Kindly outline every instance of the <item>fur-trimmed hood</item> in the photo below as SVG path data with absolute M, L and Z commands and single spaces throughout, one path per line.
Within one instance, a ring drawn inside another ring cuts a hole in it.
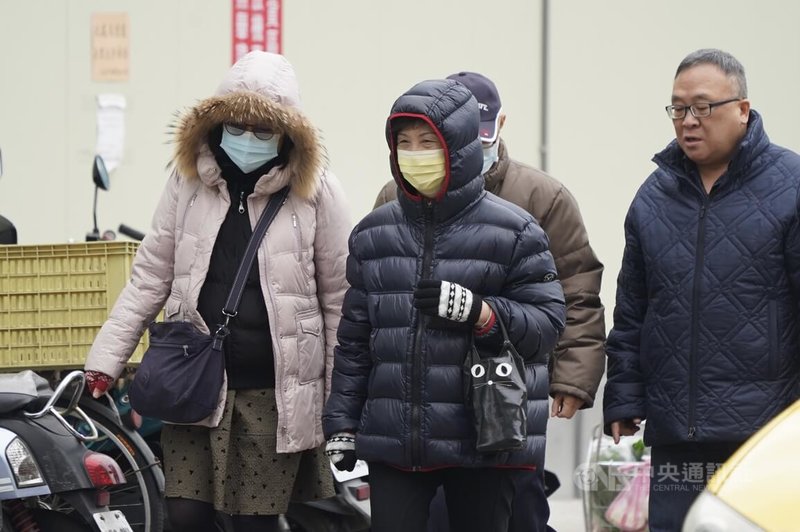
M 288 163 L 280 168 L 274 168 L 256 184 L 255 192 L 269 194 L 290 183 L 295 194 L 306 199 L 313 197 L 319 185 L 319 177 L 326 164 L 326 156 L 319 140 L 317 130 L 301 111 L 298 85 L 293 67 L 283 56 L 267 52 L 253 51 L 244 56 L 232 66 L 213 96 L 201 101 L 181 116 L 175 128 L 175 140 L 176 146 L 173 163 L 180 174 L 189 179 L 200 179 L 210 186 L 220 181 L 219 169 L 208 145 L 208 137 L 211 130 L 226 121 L 271 127 L 290 138 L 293 145 L 288 157 Z

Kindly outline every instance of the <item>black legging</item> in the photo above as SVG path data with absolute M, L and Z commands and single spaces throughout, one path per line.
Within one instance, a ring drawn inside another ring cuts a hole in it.
M 215 523 L 216 511 L 212 504 L 202 501 L 179 498 L 166 498 L 167 511 L 173 532 L 220 532 Z M 233 515 L 232 519 L 235 532 L 259 531 L 268 532 L 280 532 L 278 516 L 272 515 L 259 516 L 243 515 Z

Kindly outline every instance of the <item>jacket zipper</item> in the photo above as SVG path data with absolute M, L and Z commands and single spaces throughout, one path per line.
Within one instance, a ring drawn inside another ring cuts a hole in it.
M 302 262 L 302 254 L 303 250 L 302 237 L 301 231 L 298 226 L 297 215 L 293 211 L 292 216 L 292 224 L 296 239 L 298 249 L 297 254 L 297 260 Z
M 244 191 L 241 191 L 240 194 L 238 210 L 239 214 L 244 214 L 245 212 L 244 199 Z
M 414 349 L 412 353 L 411 410 L 412 421 L 411 426 L 411 440 L 412 445 L 411 454 L 411 461 L 412 469 L 416 470 L 420 467 L 421 455 L 421 383 L 423 372 L 423 366 L 421 362 L 422 354 L 422 339 L 424 331 L 424 316 L 418 312 L 418 318 L 414 341 Z M 424 213 L 424 237 L 423 258 L 421 274 L 421 279 L 429 278 L 429 271 L 432 263 L 434 227 L 432 220 L 432 206 L 431 202 L 426 202 Z
M 189 203 L 187 207 L 184 211 L 181 224 L 179 239 L 182 239 L 183 235 L 185 231 L 185 224 L 189 209 L 193 206 L 198 195 L 199 186 L 192 196 Z
M 270 330 L 275 332 L 278 341 L 271 338 L 274 354 L 276 405 L 278 416 L 278 427 L 279 433 L 276 438 L 279 449 L 288 445 L 288 428 L 286 424 L 286 416 L 284 411 L 285 401 L 285 389 L 283 361 L 282 342 L 283 336 L 280 331 L 275 317 L 279 315 L 275 296 L 271 288 L 271 282 L 264 283 L 263 277 L 260 282 L 265 301 L 265 305 L 269 307 L 268 318 Z M 257 253 L 255 260 L 260 272 L 269 272 L 269 254 L 266 253 L 263 268 Z M 268 230 L 260 245 L 264 245 L 269 234 Z
M 693 280 L 691 336 L 691 343 L 689 355 L 689 399 L 688 422 L 688 439 L 693 440 L 696 431 L 695 422 L 695 415 L 697 388 L 697 381 L 696 360 L 699 341 L 699 317 L 701 280 L 704 261 L 705 231 L 706 216 L 710 201 L 710 195 L 704 193 L 699 215 L 694 276 Z

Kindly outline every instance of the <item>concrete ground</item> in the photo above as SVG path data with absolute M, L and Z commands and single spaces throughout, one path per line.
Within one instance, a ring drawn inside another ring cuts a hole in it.
M 582 501 L 578 498 L 550 498 L 549 503 L 551 511 L 549 526 L 559 532 L 585 532 L 585 528 Z

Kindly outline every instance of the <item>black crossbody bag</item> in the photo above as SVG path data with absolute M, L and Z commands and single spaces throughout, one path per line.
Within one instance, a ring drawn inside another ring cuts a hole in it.
M 246 281 L 261 242 L 269 226 L 286 200 L 290 189 L 287 185 L 272 196 L 257 223 L 240 264 L 232 287 L 222 311 L 222 322 L 213 334 L 202 333 L 190 322 L 184 321 L 151 323 L 149 327 L 150 342 L 129 389 L 129 397 L 132 408 L 142 415 L 173 423 L 197 423 L 210 416 L 216 410 L 224 380 L 225 364 L 223 345 L 229 331 L 228 325 L 231 318 L 236 316 Z

